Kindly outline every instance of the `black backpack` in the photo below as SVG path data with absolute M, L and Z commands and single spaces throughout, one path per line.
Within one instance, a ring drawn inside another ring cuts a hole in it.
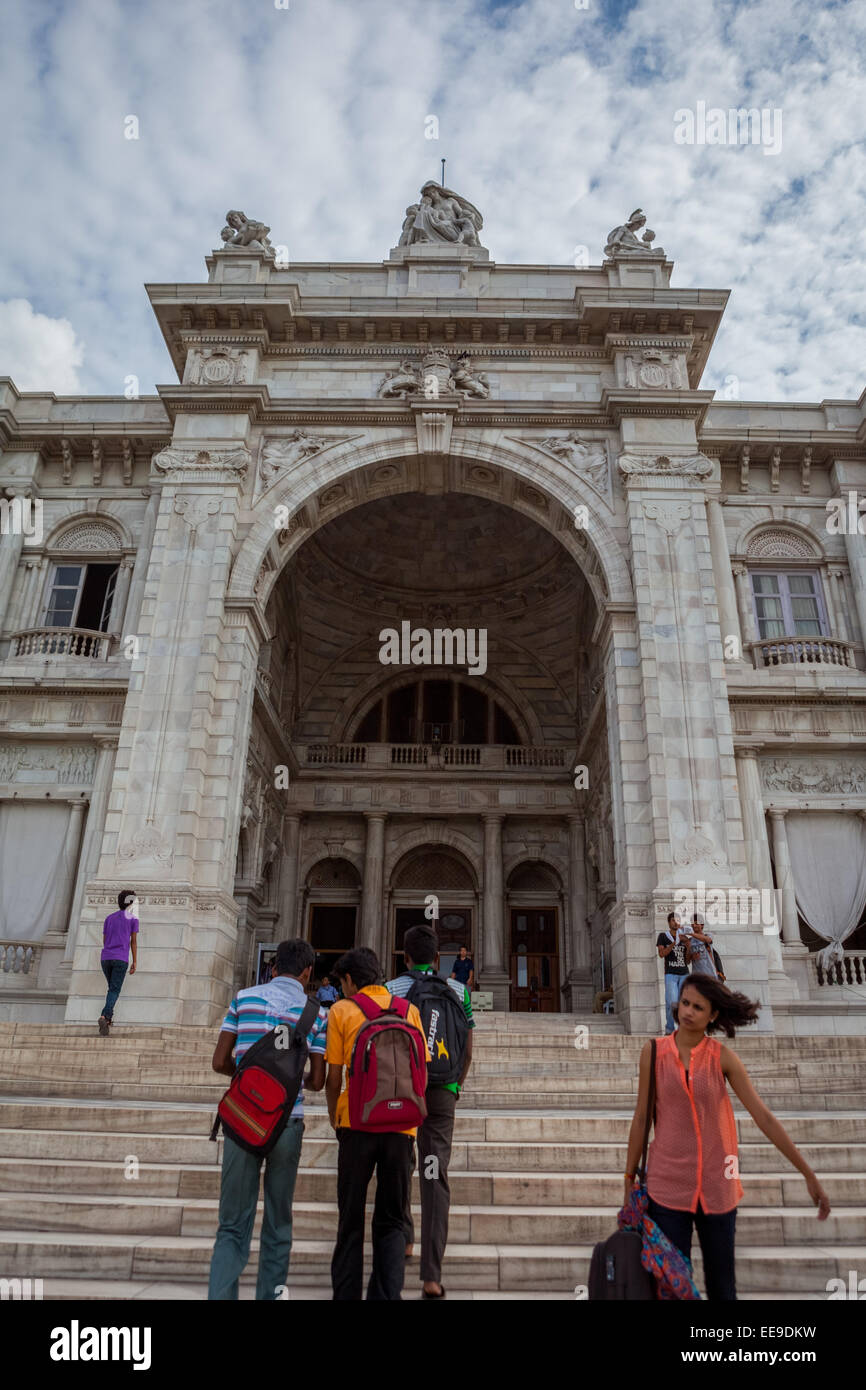
M 427 1045 L 433 1061 L 427 1063 L 428 1085 L 439 1085 L 458 1082 L 461 1075 L 470 1031 L 463 1003 L 447 980 L 435 972 L 411 973 L 412 984 L 406 998 L 419 1009 Z

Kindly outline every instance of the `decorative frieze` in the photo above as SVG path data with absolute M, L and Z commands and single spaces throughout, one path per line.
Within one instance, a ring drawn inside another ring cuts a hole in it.
M 764 788 L 769 791 L 781 791 L 806 794 L 823 794 L 840 795 L 863 794 L 866 790 L 866 759 L 781 757 L 761 760 L 761 777 Z
M 242 479 L 250 466 L 250 452 L 245 446 L 227 449 L 197 450 L 193 448 L 175 448 L 169 447 L 154 455 L 152 461 L 154 467 L 172 481 L 213 481 L 222 482 Z
M 92 744 L 0 744 L 0 783 L 43 783 L 55 782 L 61 785 L 90 785 L 93 780 L 97 751 Z
M 713 462 L 702 453 L 673 459 L 665 455 L 655 457 L 641 456 L 625 453 L 616 460 L 626 486 L 634 484 L 655 484 L 664 479 L 673 479 L 684 486 L 696 486 L 709 477 L 713 470 Z

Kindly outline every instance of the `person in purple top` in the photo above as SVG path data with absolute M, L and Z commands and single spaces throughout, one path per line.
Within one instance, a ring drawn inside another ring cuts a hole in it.
M 124 890 L 118 896 L 119 910 L 106 917 L 103 927 L 104 944 L 101 955 L 101 964 L 108 986 L 105 1006 L 98 1022 L 100 1036 L 108 1036 L 113 1019 L 113 1012 L 128 969 L 130 974 L 135 973 L 137 965 L 137 936 L 140 922 L 135 914 L 137 903 L 136 894 L 131 890 Z M 131 969 L 129 965 L 130 949 L 132 957 Z

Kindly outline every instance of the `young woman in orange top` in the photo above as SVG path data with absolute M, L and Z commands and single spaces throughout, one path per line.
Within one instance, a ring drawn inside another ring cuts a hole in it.
M 744 1193 L 739 1180 L 736 1123 L 725 1083 L 730 1086 L 762 1132 L 803 1176 L 820 1221 L 829 1216 L 830 1203 L 819 1181 L 782 1126 L 758 1096 L 738 1055 L 708 1034 L 721 1030 L 732 1039 L 736 1028 L 754 1022 L 760 1005 L 708 976 L 692 975 L 684 986 L 675 1013 L 678 1029 L 656 1043 L 656 1110 L 653 1141 L 647 1158 L 648 1215 L 684 1255 L 690 1259 L 692 1228 L 696 1226 L 703 1257 L 707 1297 L 711 1300 L 735 1300 L 735 1222 L 737 1205 Z M 638 1097 L 629 1137 L 624 1202 L 629 1200 L 641 1154 L 650 1084 L 651 1044 L 647 1042 L 641 1053 Z

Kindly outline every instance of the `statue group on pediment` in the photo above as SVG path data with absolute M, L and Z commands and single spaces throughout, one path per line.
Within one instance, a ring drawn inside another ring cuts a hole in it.
M 230 210 L 226 215 L 226 223 L 220 234 L 225 249 L 240 249 L 266 251 L 274 250 L 268 236 L 270 227 L 261 222 L 249 219 L 240 210 Z
M 422 187 L 419 203 L 408 206 L 398 245 L 432 244 L 480 246 L 478 235 L 483 225 L 482 216 L 472 204 L 449 189 L 430 181 Z
M 440 392 L 457 391 L 470 398 L 485 399 L 489 397 L 490 389 L 489 381 L 485 373 L 475 368 L 469 353 L 463 352 L 451 363 L 445 353 L 437 349 L 431 349 L 419 365 L 406 358 L 397 368 L 387 373 L 379 388 L 378 394 L 381 399 L 405 398 L 410 395 L 423 395 L 429 399 L 437 399 Z
M 613 229 L 608 235 L 604 251 L 605 257 L 609 259 L 640 256 L 645 257 L 664 258 L 664 250 L 660 247 L 653 247 L 652 243 L 655 238 L 655 232 L 649 229 L 645 229 L 640 239 L 637 234 L 646 225 L 646 217 L 641 208 L 637 208 L 632 213 L 626 223 Z

